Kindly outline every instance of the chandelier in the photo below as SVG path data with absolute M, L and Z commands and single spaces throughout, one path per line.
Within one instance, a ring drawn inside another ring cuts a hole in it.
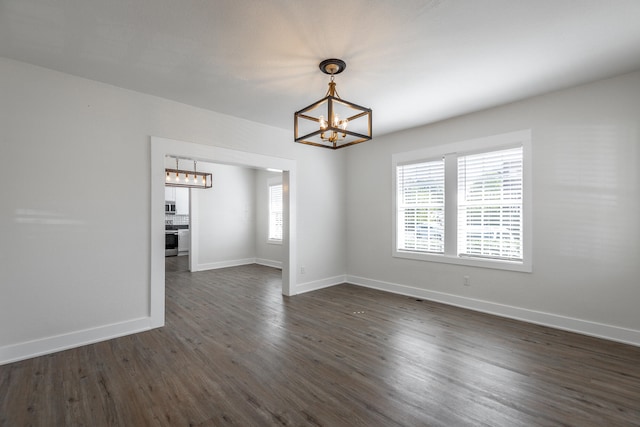
M 165 186 L 176 187 L 202 188 L 204 189 L 212 187 L 212 173 L 197 172 L 196 167 L 196 160 L 193 161 L 193 171 L 189 170 L 183 170 L 179 169 L 179 158 L 176 158 L 176 168 L 174 169 L 165 168 Z
M 324 97 L 316 102 L 294 113 L 294 134 L 295 142 L 333 149 L 342 148 L 372 139 L 372 110 L 341 99 L 337 92 L 334 77 L 346 69 L 346 63 L 339 59 L 326 59 L 319 64 L 320 71 L 330 75 L 329 87 Z

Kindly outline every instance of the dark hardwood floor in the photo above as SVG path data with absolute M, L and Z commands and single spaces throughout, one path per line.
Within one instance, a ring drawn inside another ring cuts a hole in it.
M 168 259 L 166 327 L 0 367 L 0 426 L 266 426 L 275 425 L 310 426 L 640 426 L 640 348 L 578 335 L 345 284 L 289 298 L 280 295 L 280 270 L 254 265 L 194 273 L 184 272 L 186 257 Z

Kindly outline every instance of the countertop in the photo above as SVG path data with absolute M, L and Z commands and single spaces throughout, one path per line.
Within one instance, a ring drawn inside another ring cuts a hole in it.
M 189 225 L 165 225 L 165 231 L 185 230 L 187 230 L 189 229 Z

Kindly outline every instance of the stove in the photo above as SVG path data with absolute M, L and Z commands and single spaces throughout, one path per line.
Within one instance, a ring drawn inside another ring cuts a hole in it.
M 178 256 L 178 230 L 173 230 L 165 229 L 165 256 Z

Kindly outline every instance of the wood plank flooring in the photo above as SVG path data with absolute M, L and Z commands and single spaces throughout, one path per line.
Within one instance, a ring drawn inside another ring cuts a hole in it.
M 166 327 L 159 329 L 7 365 L 0 367 L 0 426 L 9 426 L 519 426 L 640 426 L 640 348 L 624 345 L 345 284 L 290 298 L 280 295 L 280 270 L 254 265 L 194 273 L 183 272 L 186 257 L 167 258 L 167 290 Z

